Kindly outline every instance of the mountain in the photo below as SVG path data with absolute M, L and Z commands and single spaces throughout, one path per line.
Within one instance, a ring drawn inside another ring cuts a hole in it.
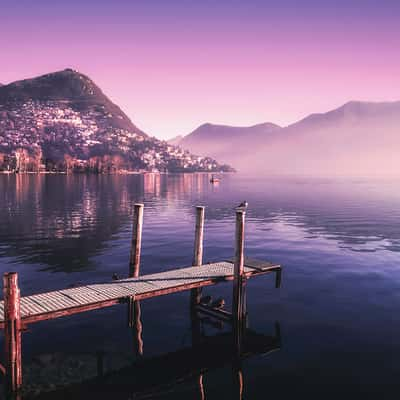
M 202 150 L 211 157 L 218 157 L 240 171 L 263 174 L 296 174 L 320 176 L 344 175 L 363 176 L 400 174 L 400 159 L 398 155 L 400 148 L 400 102 L 369 102 L 351 101 L 336 109 L 325 113 L 313 114 L 295 123 L 283 128 L 278 128 L 254 141 L 252 134 L 241 135 L 241 145 L 237 144 L 233 130 L 231 138 L 227 135 L 213 150 L 215 132 L 212 128 L 203 127 L 194 142 L 194 133 L 187 135 L 180 145 L 192 151 Z M 206 140 L 210 144 L 206 151 Z M 221 143 L 225 143 L 225 151 Z M 243 128 L 237 128 L 238 132 Z
M 211 154 L 223 161 L 228 159 L 238 163 L 243 150 L 248 146 L 255 147 L 262 143 L 272 134 L 276 134 L 281 129 L 278 125 L 271 123 L 264 123 L 246 127 L 237 127 L 225 125 L 218 125 L 209 123 L 205 123 L 197 128 L 178 142 L 179 146 L 201 154 L 209 155 Z
M 221 166 L 214 160 L 208 157 L 195 156 L 177 147 L 147 135 L 131 122 L 118 106 L 113 103 L 89 77 L 71 69 L 61 71 L 0 86 L 0 169 L 31 170 L 58 170 L 67 171 L 71 170 L 105 172 L 115 172 L 124 170 L 199 171 L 210 171 L 229 170 L 229 166 Z
M 400 175 L 400 160 L 398 156 L 400 148 L 400 137 L 399 133 L 400 119 L 400 102 L 383 102 L 379 103 L 369 102 L 351 101 L 336 109 L 325 113 L 313 114 L 281 130 L 280 135 L 272 138 L 254 151 L 252 155 L 243 158 L 241 166 L 245 168 L 251 160 L 252 170 L 277 174 L 296 174 L 322 176 L 343 175 L 359 176 L 394 175 Z
M 168 143 L 174 145 L 179 145 L 183 138 L 182 134 L 177 136 L 172 138 L 168 140 Z
M 54 73 L 47 74 L 36 78 L 18 81 L 2 87 L 0 91 L 0 105 L 13 103 L 22 104 L 32 101 L 40 102 L 44 103 L 49 102 L 59 103 L 68 102 L 69 106 L 78 111 L 86 111 L 92 108 L 103 108 L 108 114 L 108 121 L 112 127 L 128 130 L 132 130 L 142 134 L 139 130 L 121 110 L 121 109 L 109 100 L 95 83 L 86 76 L 72 69 L 67 69 Z

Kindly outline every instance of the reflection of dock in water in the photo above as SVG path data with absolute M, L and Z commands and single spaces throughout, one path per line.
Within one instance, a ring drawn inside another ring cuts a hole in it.
M 197 207 L 194 254 L 192 267 L 177 269 L 156 274 L 139 276 L 143 215 L 143 204 L 136 204 L 135 208 L 129 274 L 130 278 L 106 283 L 85 286 L 29 296 L 21 298 L 16 273 L 5 273 L 4 278 L 4 300 L 0 304 L 0 326 L 5 331 L 5 366 L 1 368 L 5 375 L 8 392 L 17 393 L 22 387 L 22 356 L 21 337 L 28 324 L 103 308 L 122 303 L 128 303 L 128 325 L 134 328 L 137 354 L 143 354 L 143 345 L 141 337 L 140 300 L 182 291 L 191 290 L 191 315 L 192 319 L 193 347 L 161 358 L 158 362 L 169 357 L 177 357 L 169 361 L 171 366 L 182 363 L 182 367 L 194 370 L 201 374 L 207 366 L 229 359 L 237 362 L 247 354 L 265 353 L 280 346 L 279 332 L 274 338 L 256 334 L 245 327 L 247 317 L 245 292 L 247 279 L 265 274 L 274 273 L 276 277 L 276 287 L 280 286 L 281 266 L 267 262 L 244 258 L 244 232 L 245 210 L 236 210 L 235 259 L 202 265 L 204 221 L 204 207 Z M 202 302 L 201 293 L 203 287 L 214 285 L 226 281 L 233 281 L 232 311 L 223 310 L 226 301 L 215 302 Z M 223 321 L 232 324 L 232 333 L 205 339 L 201 334 L 201 324 L 211 320 Z M 124 375 L 120 372 L 116 375 L 119 379 Z M 207 315 L 208 321 L 198 315 Z M 143 365 L 143 371 L 146 361 L 140 361 Z M 169 369 L 167 363 L 164 368 Z
M 173 352 L 146 359 L 140 357 L 130 366 L 103 374 L 102 366 L 106 363 L 106 355 L 102 354 L 98 360 L 98 377 L 91 380 L 40 396 L 40 399 L 61 398 L 87 399 L 92 398 L 106 398 L 112 394 L 117 395 L 117 398 L 132 398 L 136 399 L 156 397 L 172 393 L 181 386 L 192 393 L 198 393 L 195 398 L 204 399 L 206 388 L 203 379 L 208 372 L 231 365 L 233 374 L 232 388 L 237 394 L 237 398 L 240 399 L 244 389 L 241 362 L 247 358 L 258 355 L 264 355 L 280 349 L 281 341 L 279 325 L 275 325 L 275 334 L 270 336 L 258 333 L 250 329 L 244 330 L 239 354 L 234 344 L 234 334 L 228 332 L 211 336 L 205 336 L 199 332 L 193 332 L 193 342 L 191 347 L 185 347 Z M 199 328 L 201 323 L 199 318 Z

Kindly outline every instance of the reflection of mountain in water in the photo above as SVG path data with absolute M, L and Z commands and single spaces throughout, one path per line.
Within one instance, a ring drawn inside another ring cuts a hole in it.
M 146 175 L 99 175 L 22 175 L 0 176 L 0 218 L 2 222 L 0 226 L 0 256 L 14 257 L 17 262 L 24 262 L 44 264 L 45 268 L 67 271 L 90 268 L 90 258 L 99 253 L 116 234 L 125 226 L 130 224 L 130 217 L 134 202 L 143 201 L 160 211 L 169 207 L 182 196 L 186 199 L 199 194 L 202 190 L 202 183 L 207 181 L 207 175 L 171 175 L 167 178 L 156 174 Z M 180 204 L 181 208 L 187 206 Z
M 360 251 L 374 251 L 380 249 L 400 251 L 399 215 L 398 208 L 400 193 L 395 184 L 385 183 L 347 182 L 349 183 L 265 180 L 245 178 L 233 175 L 224 175 L 220 185 L 216 186 L 209 184 L 209 176 L 201 174 L 140 175 L 93 176 L 79 175 L 26 175 L 0 176 L 0 256 L 11 257 L 11 261 L 43 264 L 46 269 L 69 271 L 91 268 L 91 258 L 115 242 L 115 235 L 125 229 L 130 230 L 130 218 L 133 202 L 144 201 L 146 206 L 145 229 L 148 225 L 155 243 L 160 231 L 173 233 L 177 223 L 188 220 L 192 223 L 194 205 L 203 204 L 207 206 L 206 219 L 217 223 L 230 234 L 232 228 L 234 207 L 245 199 L 249 202 L 248 219 L 261 230 L 271 228 L 279 224 L 303 231 L 302 235 L 310 240 L 322 237 L 338 242 L 340 246 Z M 268 240 L 268 232 L 259 240 Z
M 2 223 L 0 230 L 1 241 L 3 244 L 2 255 L 16 257 L 18 261 L 40 263 L 56 269 L 71 270 L 89 267 L 89 258 L 104 247 L 106 241 L 119 230 L 129 214 L 133 203 L 141 193 L 141 180 L 132 181 L 131 193 L 121 183 L 121 178 L 117 176 L 111 178 L 106 176 L 68 176 L 18 175 L 0 180 L 1 203 L 5 206 L 0 210 Z

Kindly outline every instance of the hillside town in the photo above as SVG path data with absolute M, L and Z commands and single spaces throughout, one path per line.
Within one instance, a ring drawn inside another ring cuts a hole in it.
M 83 104 L 79 107 L 69 101 L 57 100 L 39 101 L 30 100 L 23 102 L 9 102 L 0 106 L 0 171 L 31 172 L 83 172 L 112 173 L 134 171 L 170 172 L 221 171 L 230 171 L 230 166 L 222 166 L 209 157 L 196 156 L 178 147 L 148 136 L 140 131 L 134 131 L 121 128 L 114 120 L 122 119 L 121 115 L 113 115 L 103 104 Z

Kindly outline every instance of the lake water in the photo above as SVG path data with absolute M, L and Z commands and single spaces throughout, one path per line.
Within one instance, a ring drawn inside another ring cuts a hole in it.
M 242 360 L 245 399 L 263 399 L 269 396 L 323 398 L 392 398 L 397 391 L 400 372 L 400 189 L 400 181 L 278 179 L 274 178 L 251 178 L 238 175 L 224 175 L 219 185 L 211 185 L 207 175 L 148 175 L 119 176 L 0 175 L 0 272 L 18 271 L 22 295 L 82 284 L 109 280 L 114 272 L 123 277 L 127 276 L 133 204 L 142 201 L 145 205 L 141 274 L 190 265 L 192 259 L 195 205 L 206 205 L 205 261 L 219 260 L 233 256 L 234 226 L 234 207 L 243 200 L 250 202 L 246 218 L 246 255 L 276 262 L 284 266 L 281 289 L 274 289 L 274 275 L 266 275 L 249 281 L 247 295 L 250 328 L 259 333 L 273 335 L 275 324 L 279 323 L 282 343 L 280 350 L 267 355 L 256 355 Z M 126 324 L 126 307 L 122 305 L 80 315 L 35 324 L 23 335 L 24 379 L 30 387 L 44 386 L 48 389 L 63 382 L 89 378 L 96 374 L 96 353 L 103 352 L 106 371 L 122 368 L 136 359 L 131 331 Z M 189 293 L 181 293 L 141 302 L 144 349 L 144 357 L 148 359 L 178 350 L 191 345 Z M 204 377 L 205 399 L 238 398 L 232 373 L 232 364 L 208 370 Z M 181 381 L 153 398 L 201 398 L 195 382 Z M 205 293 L 226 298 L 229 306 L 232 284 L 227 283 L 204 289 Z M 143 398 L 127 395 L 126 387 L 112 389 L 114 399 Z M 220 328 L 204 326 L 207 335 L 218 334 Z

